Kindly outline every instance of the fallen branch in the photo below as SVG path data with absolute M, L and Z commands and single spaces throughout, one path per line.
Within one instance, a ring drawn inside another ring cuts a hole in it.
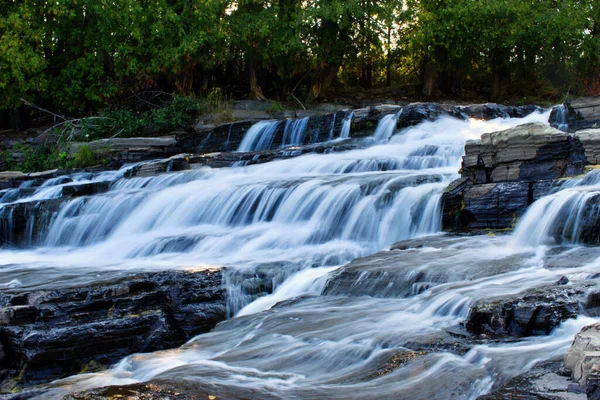
M 54 117 L 55 122 L 57 117 L 65 121 L 69 119 L 64 116 L 59 114 L 57 114 L 41 107 L 29 102 L 22 98 L 20 100 L 26 105 L 30 107 L 49 114 Z

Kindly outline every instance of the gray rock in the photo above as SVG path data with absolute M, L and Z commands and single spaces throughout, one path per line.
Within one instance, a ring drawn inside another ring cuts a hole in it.
M 592 165 L 596 165 L 600 163 L 600 129 L 589 129 L 585 130 L 577 131 L 576 136 L 581 143 L 584 149 L 586 159 L 588 163 Z
M 586 384 L 592 375 L 597 379 L 600 374 L 600 323 L 596 323 L 585 327 L 577 334 L 571 347 L 564 360 L 565 367 L 570 371 L 573 379 L 582 385 Z
M 265 120 L 272 119 L 271 115 L 265 111 L 259 110 L 233 110 L 232 113 L 234 119 L 239 121 L 246 120 Z
M 573 390 L 571 383 L 568 378 L 559 374 L 560 369 L 562 364 L 561 360 L 553 359 L 536 364 L 533 368 L 527 372 L 511 379 L 501 387 L 488 394 L 478 397 L 477 400 L 504 400 L 509 399 L 532 400 L 585 400 L 587 397 L 584 392 Z

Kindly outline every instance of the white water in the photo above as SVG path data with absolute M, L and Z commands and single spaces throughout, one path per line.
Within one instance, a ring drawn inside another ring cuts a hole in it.
M 290 120 L 286 121 L 285 126 L 283 141 L 283 146 L 297 146 L 302 144 L 302 142 L 310 117 L 305 117 L 305 118 L 294 120 Z
M 373 136 L 376 142 L 381 143 L 389 140 L 396 131 L 397 121 L 403 110 L 402 108 L 401 110 L 394 114 L 390 114 L 386 115 L 380 120 L 375 132 Z
M 276 132 L 279 126 L 283 122 L 275 120 L 271 120 L 267 121 L 260 121 L 255 124 L 245 133 L 244 137 L 237 150 L 239 152 L 247 152 L 265 150 L 270 149 Z
M 568 115 L 568 111 L 567 107 L 563 104 L 557 107 L 556 120 L 555 122 L 558 129 L 561 130 L 566 131 L 568 128 L 568 124 L 567 119 Z
M 230 310 L 238 315 L 179 349 L 128 357 L 106 372 L 81 375 L 54 383 L 45 398 L 60 397 L 64 392 L 105 385 L 134 383 L 158 377 L 179 380 L 225 397 L 324 398 L 401 398 L 422 399 L 473 398 L 505 379 L 526 370 L 534 361 L 565 353 L 574 333 L 591 320 L 582 318 L 564 324 L 547 337 L 475 347 L 462 356 L 447 351 L 442 344 L 453 339 L 445 332 L 466 319 L 470 305 L 477 299 L 517 293 L 531 287 L 554 282 L 564 275 L 573 280 L 590 278 L 600 266 L 596 261 L 564 266 L 573 257 L 547 260 L 557 256 L 509 246 L 509 238 L 458 238 L 455 244 L 432 244 L 405 252 L 409 274 L 423 274 L 430 289 L 415 291 L 412 297 L 383 299 L 372 296 L 321 296 L 328 279 L 335 275 L 341 265 L 384 248 L 397 241 L 438 232 L 440 225 L 440 196 L 447 183 L 457 177 L 465 140 L 521 123 L 547 120 L 547 113 L 522 120 L 466 121 L 445 118 L 396 132 L 396 116 L 385 116 L 373 137 L 380 143 L 368 148 L 333 154 L 312 154 L 266 164 L 227 169 L 201 169 L 146 178 L 116 179 L 107 193 L 73 200 L 65 205 L 49 229 L 44 247 L 27 250 L 0 250 L 1 285 L 20 285 L 27 287 L 92 282 L 107 272 L 175 268 L 229 267 L 225 277 L 228 286 Z M 259 267 L 267 268 L 274 285 L 274 293 L 255 300 L 256 293 L 245 293 L 239 282 Z M 432 343 L 440 344 L 401 367 L 388 369 L 391 359 Z M 272 141 L 272 135 L 247 132 L 246 147 Z M 366 267 L 389 267 L 378 255 Z M 351 285 L 359 291 L 368 281 L 359 279 Z M 276 129 L 275 122 L 265 122 L 263 128 Z
M 514 245 L 538 246 L 547 244 L 562 243 L 574 244 L 580 241 L 582 231 L 586 223 L 594 223 L 600 214 L 600 170 L 594 170 L 583 177 L 572 179 L 564 183 L 558 192 L 544 197 L 533 203 L 520 221 L 516 228 L 513 241 Z
M 342 122 L 342 126 L 340 132 L 340 137 L 341 139 L 345 139 L 349 138 L 350 134 L 351 127 L 354 116 L 354 111 L 350 111 L 345 117 Z

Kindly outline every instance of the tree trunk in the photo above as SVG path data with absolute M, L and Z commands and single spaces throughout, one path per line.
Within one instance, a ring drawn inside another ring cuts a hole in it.
M 510 76 L 507 68 L 493 68 L 492 77 L 491 100 L 495 102 L 505 98 L 507 94 L 510 81 Z
M 438 90 L 438 68 L 436 64 L 427 62 L 422 66 L 423 84 L 422 94 L 427 97 L 432 97 Z
M 313 100 L 318 98 L 324 93 L 328 90 L 337 74 L 340 66 L 338 65 L 334 65 L 326 64 L 318 70 L 316 75 L 312 83 L 311 87 L 311 91 L 310 95 L 309 100 Z
M 250 83 L 250 94 L 254 99 L 263 101 L 267 100 L 260 87 L 257 83 L 256 71 L 253 60 L 250 59 L 248 62 L 248 66 Z

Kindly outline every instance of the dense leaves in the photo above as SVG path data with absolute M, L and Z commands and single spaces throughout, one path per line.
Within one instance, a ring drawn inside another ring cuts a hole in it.
M 0 110 L 10 110 L 22 104 L 22 99 L 51 107 L 64 113 L 79 114 L 101 110 L 144 90 L 160 90 L 178 94 L 203 96 L 215 86 L 237 97 L 249 96 L 289 100 L 291 95 L 304 101 L 322 96 L 333 83 L 366 88 L 419 81 L 424 83 L 424 94 L 463 96 L 473 91 L 491 99 L 543 95 L 558 97 L 570 92 L 598 90 L 600 79 L 600 8 L 596 0 L 247 0 L 82 0 L 58 1 L 36 0 L 0 0 Z

